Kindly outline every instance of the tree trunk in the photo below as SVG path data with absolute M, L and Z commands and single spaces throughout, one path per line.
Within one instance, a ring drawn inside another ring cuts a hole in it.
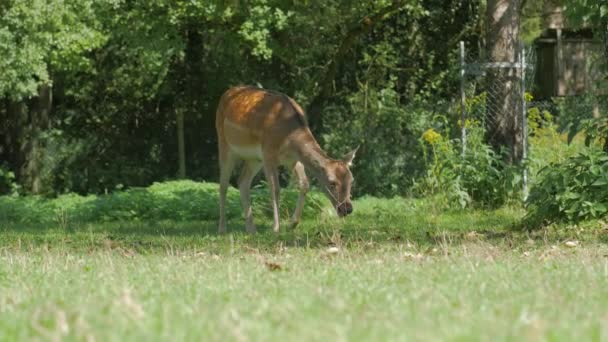
M 26 192 L 37 194 L 43 191 L 43 181 L 42 177 L 44 154 L 44 145 L 42 139 L 42 133 L 50 127 L 50 116 L 53 98 L 51 85 L 40 85 L 38 92 L 38 96 L 28 103 L 23 100 L 15 101 L 7 100 L 6 121 L 3 131 L 3 144 L 2 153 L 8 161 L 15 173 L 18 181 Z
M 606 64 L 607 69 L 608 67 L 608 15 L 603 16 L 603 25 L 604 34 L 603 32 L 604 38 L 604 61 Z
M 178 142 L 178 162 L 179 166 L 178 171 L 178 179 L 186 179 L 186 159 L 185 154 L 184 131 L 184 115 L 182 110 L 178 109 L 176 111 L 177 134 Z
M 487 116 L 486 125 L 488 142 L 498 151 L 506 147 L 508 154 L 506 158 L 509 163 L 521 162 L 523 149 L 522 132 L 522 102 L 520 93 L 521 75 L 516 68 L 493 68 L 488 70 L 488 87 Z M 487 0 L 487 54 L 490 62 L 506 62 L 513 63 L 517 62 L 519 48 L 520 0 Z
M 201 93 L 204 92 L 205 83 L 203 79 L 204 44 L 203 35 L 200 33 L 199 28 L 194 25 L 189 27 L 183 31 L 183 38 L 186 42 L 184 58 L 178 62 L 177 71 L 180 76 L 176 86 L 178 91 L 175 97 L 174 107 L 176 118 L 176 127 L 178 150 L 178 171 L 177 176 L 180 180 L 186 178 L 186 169 L 187 162 L 185 146 L 186 142 L 186 130 L 189 126 L 187 120 L 195 120 L 203 112 L 201 98 Z M 205 127 L 215 127 L 212 125 L 202 125 Z
M 33 107 L 29 112 L 29 122 L 26 126 L 26 130 L 21 137 L 22 141 L 22 153 L 24 157 L 24 162 L 21 166 L 21 172 L 24 182 L 24 187 L 32 193 L 36 194 L 41 193 L 43 189 L 42 178 L 44 151 L 44 146 L 41 137 L 42 133 L 49 128 L 49 120 L 52 104 L 52 87 L 49 85 L 40 85 L 38 96 L 32 106 Z

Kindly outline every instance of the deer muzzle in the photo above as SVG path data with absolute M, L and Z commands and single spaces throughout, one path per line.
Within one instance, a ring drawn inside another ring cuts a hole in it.
M 346 202 L 337 206 L 337 214 L 341 217 L 347 216 L 353 212 L 353 207 L 351 202 Z

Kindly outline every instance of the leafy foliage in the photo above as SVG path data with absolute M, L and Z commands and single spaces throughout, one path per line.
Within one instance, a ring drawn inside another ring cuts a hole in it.
M 276 0 L 228 1 L 74 1 L 11 0 L 0 4 L 0 119 L 11 124 L 0 127 L 0 134 L 8 136 L 9 148 L 0 149 L 0 158 L 8 161 L 25 193 L 32 190 L 25 180 L 24 166 L 34 159 L 36 173 L 46 193 L 102 193 L 124 188 L 146 186 L 154 182 L 174 178 L 177 170 L 177 113 L 183 114 L 188 177 L 213 181 L 217 178 L 214 114 L 218 98 L 230 85 L 260 82 L 264 87 L 285 92 L 307 107 L 325 85 L 321 85 L 330 65 L 336 69 L 328 83 L 331 90 L 317 111 L 308 114 L 312 121 L 323 122 L 316 134 L 332 154 L 340 154 L 357 144 L 363 145 L 355 169 L 361 186 L 356 193 L 405 194 L 424 167 L 417 139 L 437 108 L 438 98 L 449 98 L 457 84 L 454 48 L 458 39 L 474 40 L 480 36 L 478 4 L 471 0 L 417 2 L 412 0 L 362 2 L 337 0 L 325 1 L 288 2 Z M 42 87 L 51 87 L 51 100 L 44 120 L 39 120 L 37 98 Z M 29 141 L 31 136 L 37 141 L 36 149 L 24 151 L 16 147 Z M 361 133 L 372 127 L 374 135 Z M 17 128 L 30 127 L 28 133 Z
M 520 167 L 507 165 L 502 155 L 498 154 L 488 145 L 484 142 L 485 133 L 484 126 L 478 119 L 483 118 L 482 110 L 485 106 L 486 95 L 483 93 L 467 100 L 466 105 L 471 118 L 464 123 L 467 128 L 467 142 L 466 151 L 462 155 L 462 146 L 459 140 L 450 138 L 450 121 L 447 117 L 439 116 L 433 119 L 433 123 L 442 122 L 442 124 L 428 130 L 420 137 L 420 143 L 423 148 L 427 174 L 416 185 L 415 190 L 422 195 L 441 195 L 448 206 L 456 205 L 463 208 L 470 205 L 497 206 L 505 204 L 510 198 L 514 198 L 521 184 Z
M 471 205 L 489 206 L 493 207 L 503 205 L 517 193 L 522 178 L 518 175 L 519 168 L 507 165 L 501 156 L 495 153 L 491 147 L 483 143 L 469 144 L 466 153 L 462 156 L 459 151 L 459 142 L 442 138 L 436 143 L 429 143 L 431 149 L 427 151 L 428 174 L 417 185 L 417 190 L 422 194 L 442 194 L 451 205 L 457 204 L 462 208 Z
M 15 181 L 15 177 L 14 173 L 4 166 L 0 165 L 0 195 L 16 194 L 19 188 L 18 184 Z
M 49 2 L 41 0 L 28 1 L 12 0 L 8 5 L 0 7 L 0 57 L 0 70 L 4 70 L 0 76 L 0 96 L 18 100 L 36 95 L 39 85 L 52 83 L 52 73 L 59 71 L 81 72 L 90 70 L 91 65 L 86 53 L 99 47 L 105 42 L 105 34 L 98 29 L 94 1 L 76 1 L 70 0 Z
M 601 28 L 602 22 L 603 19 L 608 17 L 608 5 L 602 0 L 571 0 L 564 3 L 565 12 L 572 23 L 581 26 L 585 24 L 590 25 L 596 28 Z
M 165 220 L 187 221 L 194 220 L 218 220 L 218 186 L 213 183 L 198 183 L 191 181 L 170 181 L 172 182 L 156 183 L 146 188 L 134 188 L 124 191 L 118 191 L 108 195 L 92 195 L 82 196 L 74 194 L 65 194 L 53 199 L 36 196 L 0 196 L 0 221 L 8 221 L 30 223 L 57 223 L 63 220 L 69 220 L 77 222 L 119 221 L 124 220 L 136 221 Z M 304 208 L 303 217 L 315 217 L 321 212 L 331 210 L 331 204 L 322 194 L 314 191 L 306 197 L 308 205 Z M 256 187 L 252 192 L 255 212 L 259 215 L 271 215 L 270 206 L 270 196 L 266 187 Z M 229 188 L 226 213 L 229 218 L 237 218 L 241 216 L 240 198 L 237 189 Z M 286 189 L 282 192 L 281 207 L 286 218 L 293 211 L 298 195 L 297 189 Z
M 400 106 L 397 92 L 391 87 L 378 90 L 364 87 L 348 98 L 348 103 L 344 106 L 334 106 L 327 108 L 325 124 L 333 128 L 331 132 L 326 133 L 322 136 L 324 144 L 333 154 L 339 156 L 355 146 L 361 145 L 352 169 L 355 176 L 354 190 L 356 195 L 361 194 L 389 195 L 401 194 L 411 186 L 412 180 L 422 172 L 422 152 L 418 140 L 423 128 L 431 121 L 430 112 L 421 108 Z
M 538 176 L 540 180 L 531 190 L 527 203 L 529 211 L 526 220 L 530 226 L 535 227 L 545 223 L 559 221 L 578 222 L 585 219 L 602 217 L 608 214 L 608 155 L 602 150 L 595 148 L 591 148 L 561 163 L 553 163 L 542 169 Z

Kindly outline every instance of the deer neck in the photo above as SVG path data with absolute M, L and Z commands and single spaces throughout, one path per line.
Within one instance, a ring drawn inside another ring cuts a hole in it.
M 293 136 L 291 143 L 295 151 L 295 153 L 298 159 L 305 167 L 308 170 L 316 177 L 318 177 L 323 174 L 331 161 L 332 161 L 321 148 L 310 131 L 309 129 L 303 129 Z

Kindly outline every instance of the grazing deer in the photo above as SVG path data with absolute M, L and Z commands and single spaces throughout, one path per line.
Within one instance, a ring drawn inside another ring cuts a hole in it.
M 244 163 L 238 182 L 242 206 L 246 220 L 246 230 L 251 233 L 256 231 L 253 219 L 250 196 L 250 186 L 255 175 L 263 168 L 270 188 L 274 221 L 273 232 L 279 232 L 279 193 L 278 166 L 282 165 L 292 168 L 297 179 L 300 191 L 295 210 L 291 219 L 291 224 L 294 228 L 299 222 L 309 184 L 305 169 L 319 180 L 323 189 L 341 218 L 353 212 L 350 195 L 353 178 L 349 168 L 355 156 L 356 148 L 340 160 L 330 159 L 319 146 L 308 127 L 303 110 L 294 100 L 284 94 L 250 86 L 237 86 L 227 90 L 221 97 L 216 114 L 216 127 L 218 138 L 220 177 L 220 212 L 219 233 L 226 232 L 225 204 L 229 179 L 236 162 L 243 159 Z

